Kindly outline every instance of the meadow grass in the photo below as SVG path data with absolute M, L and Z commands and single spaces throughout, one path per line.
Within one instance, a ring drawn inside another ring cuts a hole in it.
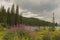
M 28 32 L 27 30 L 22 30 L 24 31 L 20 30 L 19 32 L 19 30 L 12 32 L 14 31 L 9 31 L 5 29 L 7 28 L 2 28 L 1 26 L 0 31 L 0 40 L 6 40 L 1 38 L 3 38 L 7 37 L 7 40 L 56 40 L 60 40 L 60 30 L 51 31 L 47 30 L 41 30 Z M 9 39 L 8 38 L 9 36 Z

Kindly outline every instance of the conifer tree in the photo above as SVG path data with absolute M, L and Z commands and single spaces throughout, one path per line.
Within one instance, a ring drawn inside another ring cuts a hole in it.
M 11 25 L 11 19 L 10 8 L 8 8 L 7 13 L 7 24 L 10 25 Z
M 16 9 L 15 20 L 15 25 L 18 24 L 19 20 L 18 18 L 19 16 L 19 8 L 17 4 Z
M 15 19 L 14 15 L 15 17 L 14 10 L 14 5 L 13 3 L 11 10 L 11 25 L 14 25 L 15 21 L 14 23 L 14 17 Z
M 2 22 L 6 23 L 7 18 L 6 17 L 6 10 L 3 5 L 1 8 L 1 22 L 4 23 Z

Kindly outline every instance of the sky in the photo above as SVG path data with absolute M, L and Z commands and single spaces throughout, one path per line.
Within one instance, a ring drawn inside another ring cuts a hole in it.
M 60 0 L 0 0 L 0 8 L 3 4 L 7 10 L 8 7 L 11 7 L 13 3 L 16 5 L 18 4 L 19 6 L 19 13 L 22 13 L 23 11 L 23 16 L 26 17 L 32 17 L 37 18 L 43 20 L 52 22 L 52 17 L 53 15 L 51 14 L 55 13 L 54 17 L 55 15 L 55 22 L 60 23 Z

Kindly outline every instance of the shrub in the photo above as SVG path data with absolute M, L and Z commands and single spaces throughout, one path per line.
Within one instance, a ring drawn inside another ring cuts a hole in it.
M 5 40 L 13 40 L 14 36 L 14 33 L 10 32 L 6 34 L 5 35 L 2 39 Z

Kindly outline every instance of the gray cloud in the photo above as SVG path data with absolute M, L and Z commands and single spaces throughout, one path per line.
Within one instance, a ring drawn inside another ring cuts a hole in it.
M 53 10 L 57 7 L 57 5 L 50 3 L 44 4 L 40 5 L 42 4 L 37 5 L 26 2 L 27 3 L 22 3 L 22 9 L 26 9 L 33 12 L 45 12 L 43 11 L 49 12 Z
M 27 0 L 17 0 L 14 2 L 18 3 L 23 10 L 25 9 L 30 11 L 33 12 L 41 12 L 41 13 L 45 11 L 48 12 L 50 12 L 59 6 L 57 4 L 56 5 L 54 1 L 51 1 L 44 4 L 35 4 Z
M 56 3 L 56 0 L 4 0 L 7 1 L 11 1 L 16 2 L 14 3 L 19 5 L 21 9 L 25 10 L 25 9 L 32 12 L 40 12 L 41 13 L 46 12 L 50 12 L 54 10 L 54 9 L 58 7 L 58 3 Z M 41 2 L 40 3 L 40 1 L 41 1 Z M 46 3 L 46 1 L 47 1 L 47 2 Z M 34 2 L 35 2 L 35 3 L 34 4 Z M 38 4 L 38 2 L 39 2 L 39 3 Z M 45 2 L 45 3 L 44 4 L 44 2 Z
M 56 0 L 54 1 L 53 0 L 50 0 L 48 2 L 44 3 L 45 1 L 40 2 L 40 0 L 31 0 L 31 1 L 30 0 L 13 0 L 13 2 L 14 2 L 17 4 L 21 7 L 21 9 L 25 10 L 25 9 L 32 12 L 40 12 L 40 13 L 43 13 L 43 12 L 51 12 L 53 10 L 58 7 L 58 4 L 56 3 Z M 12 1 L 12 0 L 6 0 L 6 1 Z M 39 4 L 37 4 L 39 2 Z M 42 3 L 41 5 L 40 3 Z M 33 1 L 35 1 L 33 2 Z M 35 3 L 34 3 L 35 2 Z
M 60 10 L 59 8 L 60 8 L 60 0 L 6 0 L 6 1 L 14 2 L 15 4 L 18 4 L 22 10 L 28 10 L 29 12 L 36 13 L 36 14 L 39 14 L 40 16 L 43 16 L 43 17 L 46 16 L 46 18 L 48 18 L 48 19 L 52 17 L 53 10 L 54 12 L 57 12 L 55 13 L 57 15 L 55 16 L 56 17 L 56 21 L 60 23 L 60 21 L 57 21 L 57 19 L 60 20 L 59 17 L 60 17 L 58 12 L 58 10 Z M 55 9 L 56 11 L 54 11 Z M 59 7 L 59 8 L 58 7 Z M 58 9 L 57 8 L 58 8 Z M 57 10 L 56 10 L 57 9 Z

